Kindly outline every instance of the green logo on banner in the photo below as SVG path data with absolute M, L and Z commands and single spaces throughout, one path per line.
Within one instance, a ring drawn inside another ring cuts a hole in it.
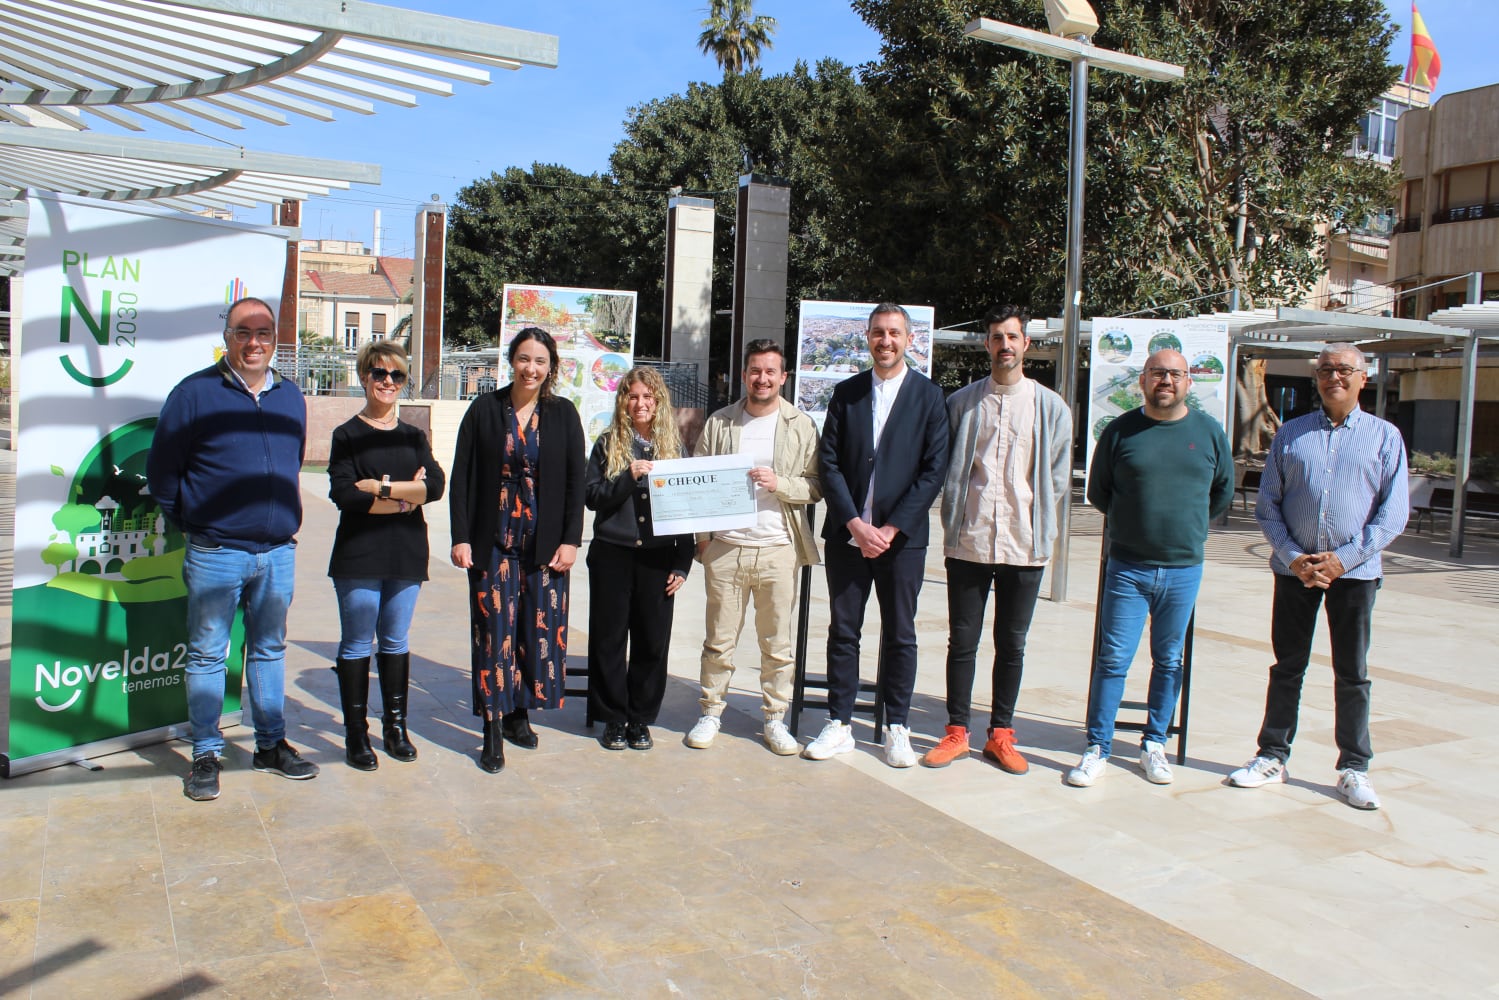
M 84 296 L 70 283 L 61 288 L 59 343 L 71 343 L 74 315 L 87 327 L 97 345 L 135 348 L 139 297 L 136 292 L 109 287 L 102 289 L 101 309 L 97 315 L 90 310 Z M 71 267 L 79 282 L 90 278 L 95 286 L 106 280 L 139 284 L 141 264 L 139 259 L 107 257 L 104 263 L 92 271 L 88 252 L 63 251 L 63 267 L 65 274 Z M 62 368 L 75 381 L 90 388 L 102 388 L 114 384 L 130 372 L 134 362 L 128 358 L 111 372 L 96 375 L 85 372 L 66 354 L 60 361 Z

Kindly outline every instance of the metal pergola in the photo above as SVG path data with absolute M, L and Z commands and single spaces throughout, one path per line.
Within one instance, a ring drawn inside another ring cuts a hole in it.
M 373 115 L 378 105 L 415 106 L 418 94 L 449 96 L 457 83 L 488 85 L 491 70 L 557 66 L 556 36 L 354 0 L 0 0 L 0 206 L 30 190 L 56 191 L 107 200 L 147 201 L 179 209 L 265 204 L 305 198 L 356 183 L 379 183 L 379 166 L 255 152 L 236 147 L 205 147 L 87 131 L 96 120 L 136 133 L 154 125 L 192 132 L 205 125 L 241 130 L 247 118 L 284 126 L 294 117 L 330 121 L 338 111 Z M 0 213 L 0 274 L 17 272 L 25 259 L 12 207 Z

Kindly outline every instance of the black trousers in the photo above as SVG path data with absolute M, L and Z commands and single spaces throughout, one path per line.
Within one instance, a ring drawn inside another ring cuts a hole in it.
M 1011 728 L 1022 677 L 1026 641 L 1045 568 L 978 563 L 949 557 L 946 561 L 950 631 L 946 665 L 948 725 L 968 726 L 976 668 L 976 656 L 990 589 L 995 593 L 994 648 L 990 728 Z
M 1335 741 L 1339 751 L 1337 769 L 1367 770 L 1372 754 L 1369 736 L 1370 683 L 1367 677 L 1366 656 L 1370 641 L 1372 612 L 1380 580 L 1335 579 L 1327 590 L 1305 587 L 1297 577 L 1275 574 L 1271 640 L 1276 662 L 1270 669 L 1264 720 L 1258 738 L 1259 754 L 1286 761 L 1296 733 L 1301 690 L 1308 663 L 1319 608 L 1325 600 L 1334 673 Z
M 589 641 L 589 700 L 592 717 L 604 723 L 622 722 L 654 724 L 663 701 L 667 682 L 667 660 L 675 599 L 664 593 L 675 555 L 675 547 L 628 548 L 594 538 L 587 552 L 590 586 Z
M 880 606 L 883 685 L 880 695 L 884 701 L 887 725 L 906 725 L 918 665 L 914 619 L 924 573 L 926 547 L 908 548 L 901 544 L 904 536 L 897 536 L 896 544 L 875 559 L 866 559 L 858 548 L 836 540 L 825 545 L 825 562 L 830 604 L 827 656 L 829 718 L 849 724 L 858 692 L 860 672 L 860 639 L 870 590 L 874 589 Z

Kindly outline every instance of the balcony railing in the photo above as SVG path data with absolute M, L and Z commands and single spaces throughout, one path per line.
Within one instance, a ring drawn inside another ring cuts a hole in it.
M 1402 218 L 1394 225 L 1394 234 L 1407 234 L 1420 232 L 1422 228 L 1422 216 L 1419 214 Z
M 1433 224 L 1439 224 L 1499 217 L 1499 201 L 1485 204 L 1451 208 L 1435 213 L 1433 217 Z

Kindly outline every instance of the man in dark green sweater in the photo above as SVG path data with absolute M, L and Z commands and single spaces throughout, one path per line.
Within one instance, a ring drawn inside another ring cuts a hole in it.
M 1091 464 L 1086 496 L 1108 518 L 1109 549 L 1097 626 L 1099 637 L 1087 714 L 1087 750 L 1065 780 L 1075 786 L 1089 786 L 1105 773 L 1125 681 L 1148 615 L 1150 621 L 1152 668 L 1140 763 L 1147 779 L 1161 785 L 1173 780 L 1163 747 L 1180 691 L 1183 644 L 1200 583 L 1209 521 L 1226 511 L 1234 495 L 1231 445 L 1219 423 L 1186 403 L 1192 380 L 1186 359 L 1177 351 L 1161 350 L 1149 357 L 1140 379 L 1145 404 L 1108 424 L 1100 437 Z

